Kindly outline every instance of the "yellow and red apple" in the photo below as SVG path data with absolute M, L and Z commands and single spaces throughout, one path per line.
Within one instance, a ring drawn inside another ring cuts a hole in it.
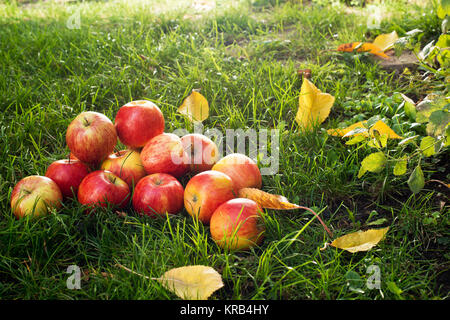
M 167 213 L 170 214 L 176 214 L 183 209 L 183 201 L 184 189 L 180 182 L 174 177 L 168 174 L 162 173 L 155 173 L 142 178 L 136 186 L 133 196 L 132 201 L 133 208 L 138 212 L 150 216 L 160 215 L 163 216 Z
M 200 173 L 191 178 L 186 185 L 184 193 L 184 206 L 188 213 L 193 217 L 195 217 L 204 224 L 208 224 L 213 213 L 221 204 L 236 197 L 233 192 L 233 183 L 230 177 L 223 173 L 222 172 L 209 170 Z
M 195 133 L 191 134 L 188 134 L 180 138 L 188 158 L 186 161 L 189 164 L 191 172 L 197 173 L 205 171 L 210 170 L 219 158 L 219 153 L 217 145 L 210 139 L 204 135 Z
M 57 184 L 61 191 L 63 198 L 70 198 L 77 195 L 78 188 L 85 176 L 89 175 L 89 167 L 83 163 L 78 160 L 63 159 L 52 162 L 49 166 L 46 171 L 45 176 L 53 180 Z
M 162 113 L 158 106 L 151 101 L 143 100 L 138 100 L 136 101 L 131 101 L 120 108 L 117 113 L 114 121 L 116 130 L 120 141 L 125 145 L 131 148 L 141 148 L 152 138 L 164 132 L 165 121 Z
M 178 178 L 188 172 L 188 166 L 185 162 L 187 157 L 180 139 L 177 135 L 170 133 L 163 133 L 150 139 L 141 151 L 140 155 L 142 163 L 147 174 L 160 173 L 166 173 Z
M 51 209 L 58 209 L 61 207 L 63 198 L 61 191 L 56 183 L 48 177 L 36 175 L 32 175 L 24 178 L 17 183 L 14 188 L 11 195 L 11 208 L 16 218 L 21 218 L 27 216 L 42 216 L 48 214 Z
M 79 114 L 68 126 L 66 134 L 66 142 L 71 152 L 77 159 L 94 167 L 100 164 L 107 156 L 113 152 L 117 142 L 117 137 L 116 130 L 111 120 L 103 114 L 91 111 L 87 111 Z
M 101 165 L 101 169 L 109 171 L 113 173 L 119 177 L 126 182 L 131 190 L 140 180 L 147 175 L 140 158 L 140 153 L 135 150 L 122 150 L 108 156 Z
M 78 190 L 78 201 L 83 205 L 85 205 L 90 208 L 87 212 L 90 212 L 97 207 L 107 207 L 110 205 L 122 208 L 126 207 L 130 199 L 130 190 L 128 184 L 123 180 L 113 173 L 105 170 L 99 170 L 92 172 L 85 177 L 81 183 Z
M 255 161 L 243 154 L 235 153 L 226 156 L 219 160 L 212 168 L 212 170 L 223 172 L 227 175 L 233 180 L 235 193 L 237 194 L 238 191 L 243 188 L 256 188 L 260 189 L 262 185 L 262 178 L 261 173 Z
M 264 236 L 265 228 L 260 214 L 262 211 L 261 207 L 253 200 L 242 198 L 235 198 L 224 203 L 215 210 L 210 221 L 210 230 L 212 239 L 221 247 L 233 250 L 244 250 L 260 244 Z

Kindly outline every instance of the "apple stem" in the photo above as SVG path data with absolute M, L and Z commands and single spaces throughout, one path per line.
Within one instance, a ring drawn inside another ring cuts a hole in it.
M 311 209 L 307 207 L 302 206 L 298 206 L 297 208 L 302 209 L 309 211 L 315 215 L 326 231 L 331 238 L 333 238 L 333 233 L 331 231 L 325 224 L 316 212 Z

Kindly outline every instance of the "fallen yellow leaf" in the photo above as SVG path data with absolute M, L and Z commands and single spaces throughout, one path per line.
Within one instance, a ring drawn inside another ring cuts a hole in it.
M 374 130 L 378 131 L 380 135 L 386 135 L 388 138 L 393 139 L 404 139 L 393 131 L 390 127 L 386 125 L 383 121 L 379 120 L 370 128 L 369 133 L 370 136 L 373 136 L 373 132 Z
M 202 121 L 206 120 L 209 116 L 209 105 L 207 99 L 203 95 L 196 91 L 192 91 L 192 93 L 183 101 L 182 105 L 178 108 L 178 112 L 185 115 L 192 121 Z
M 212 293 L 224 286 L 221 276 L 217 271 L 210 267 L 201 265 L 197 265 L 193 266 L 186 266 L 172 269 L 164 273 L 161 277 L 156 279 L 167 289 L 175 293 L 179 297 L 186 300 L 206 300 L 210 297 Z
M 159 282 L 168 290 L 174 293 L 179 297 L 186 300 L 207 300 L 211 294 L 223 286 L 221 275 L 217 271 L 210 267 L 201 265 L 187 266 L 172 269 L 164 273 L 161 277 L 157 278 L 146 276 L 132 270 L 118 263 L 116 265 L 128 272 L 132 273 L 150 280 L 155 280 Z
M 246 198 L 255 201 L 261 208 L 279 210 L 286 210 L 301 209 L 306 210 L 312 213 L 317 218 L 324 228 L 328 234 L 332 237 L 332 233 L 319 216 L 319 215 L 310 208 L 291 203 L 284 196 L 273 194 L 268 193 L 259 189 L 253 188 L 243 188 L 238 191 L 238 197 L 242 198 Z
M 339 136 L 343 137 L 354 136 L 362 135 L 368 137 L 374 137 L 374 130 L 378 131 L 379 135 L 385 135 L 391 139 L 404 139 L 397 134 L 388 126 L 381 120 L 379 120 L 368 130 L 363 130 L 367 121 L 361 121 L 354 124 L 346 128 L 342 129 L 331 129 L 327 130 L 327 134 L 334 136 Z M 357 130 L 353 133 L 350 133 L 356 129 L 360 129 L 362 130 Z
M 389 228 L 389 227 L 379 229 L 370 229 L 366 231 L 359 231 L 345 235 L 334 240 L 330 245 L 347 251 L 353 253 L 363 251 L 367 251 L 379 243 L 383 239 Z
M 352 131 L 358 128 L 365 129 L 365 128 L 364 124 L 368 121 L 362 121 L 358 122 L 349 126 L 349 127 L 341 129 L 337 128 L 335 129 L 331 129 L 327 130 L 327 133 L 332 136 L 338 136 L 342 137 L 345 136 Z M 360 133 L 355 133 L 352 135 L 363 135 L 368 136 L 368 133 L 366 132 L 358 132 Z
M 377 46 L 378 47 L 383 51 L 385 51 L 394 47 L 394 44 L 398 39 L 399 38 L 395 30 L 393 32 L 386 34 L 381 34 L 375 38 L 372 44 Z
M 389 56 L 385 54 L 383 50 L 375 44 L 367 42 L 362 43 L 360 42 L 351 42 L 353 43 L 349 43 L 343 44 L 338 46 L 337 51 L 349 52 L 353 52 L 356 49 L 357 52 L 368 52 L 372 54 L 377 55 L 383 58 L 388 59 L 389 59 Z
M 280 210 L 287 210 L 298 209 L 300 206 L 290 203 L 284 196 L 271 194 L 255 188 L 243 188 L 238 191 L 238 197 L 250 199 L 258 203 L 262 208 Z
M 299 99 L 299 108 L 295 119 L 298 125 L 306 130 L 310 130 L 313 128 L 313 124 L 321 124 L 328 116 L 335 100 L 334 96 L 327 93 L 323 93 L 311 82 L 306 78 L 304 78 L 301 88 Z

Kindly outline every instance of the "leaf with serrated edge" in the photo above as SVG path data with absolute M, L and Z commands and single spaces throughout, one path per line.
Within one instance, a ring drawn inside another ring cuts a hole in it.
M 383 239 L 389 228 L 389 227 L 379 229 L 370 229 L 366 231 L 359 231 L 345 235 L 334 240 L 330 245 L 347 251 L 353 253 L 363 251 L 368 251 L 376 245 Z
M 206 300 L 217 290 L 224 286 L 221 275 L 217 271 L 210 267 L 201 265 L 195 265 L 193 266 L 186 266 L 172 269 L 164 273 L 164 275 L 157 279 L 164 287 L 174 293 L 179 297 L 186 300 Z

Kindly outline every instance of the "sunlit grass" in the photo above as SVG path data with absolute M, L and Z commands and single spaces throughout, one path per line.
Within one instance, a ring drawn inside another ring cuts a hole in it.
M 448 241 L 447 218 L 443 213 L 436 224 L 423 225 L 423 217 L 440 210 L 435 191 L 430 188 L 412 197 L 406 183 L 399 178 L 387 179 L 384 173 L 356 179 L 360 164 L 368 151 L 345 145 L 341 139 L 328 136 L 324 130 L 366 119 L 378 114 L 393 122 L 398 133 L 407 134 L 410 128 L 397 108 L 401 101 L 394 96 L 395 92 L 411 92 L 420 96 L 423 83 L 416 79 L 409 82 L 383 70 L 365 55 L 338 55 L 334 50 L 338 44 L 372 37 L 377 33 L 418 27 L 428 30 L 439 27 L 432 11 L 395 2 L 385 5 L 393 15 L 382 21 L 379 29 L 369 30 L 365 21 L 368 10 L 356 7 L 352 13 L 343 3 L 330 7 L 302 1 L 216 1 L 213 9 L 194 5 L 200 1 L 119 1 L 67 3 L 47 1 L 22 5 L 0 4 L 0 135 L 3 147 L 0 151 L 0 297 L 14 299 L 171 299 L 176 298 L 158 284 L 117 267 L 117 262 L 141 274 L 156 277 L 171 268 L 192 264 L 209 264 L 222 274 L 226 286 L 212 296 L 217 299 L 397 299 L 386 283 L 392 281 L 403 290 L 403 298 L 444 298 L 448 294 L 439 277 L 449 269 L 442 258 Z M 185 211 L 176 216 L 158 219 L 142 218 L 129 209 L 123 218 L 108 210 L 88 217 L 76 202 L 67 202 L 58 213 L 39 220 L 15 220 L 9 208 L 9 198 L 13 187 L 21 178 L 33 174 L 43 174 L 51 162 L 68 156 L 65 138 L 66 127 L 81 110 L 102 111 L 112 120 L 120 106 L 133 99 L 149 99 L 160 105 L 165 117 L 167 133 L 181 127 L 193 131 L 193 125 L 176 111 L 192 89 L 199 89 L 209 102 L 211 116 L 203 123 L 206 129 L 280 129 L 280 149 L 279 170 L 275 176 L 263 176 L 263 190 L 286 196 L 292 202 L 315 208 L 336 236 L 368 227 L 369 222 L 384 219 L 380 226 L 391 226 L 386 239 L 369 252 L 352 255 L 334 248 L 320 249 L 330 240 L 318 221 L 309 213 L 301 211 L 265 212 L 266 236 L 262 245 L 247 252 L 228 252 L 219 248 L 209 237 L 209 227 L 195 224 Z M 301 79 L 296 72 L 300 68 L 311 68 L 312 80 L 322 91 L 335 95 L 336 102 L 326 122 L 312 133 L 300 134 L 295 122 Z M 357 272 L 364 281 L 368 278 L 367 269 L 372 264 L 381 268 L 381 289 L 357 292 L 348 288 L 346 275 L 349 270 Z M 74 263 L 90 274 L 83 279 L 81 291 L 66 288 L 67 267 Z M 68 19 L 79 10 L 80 28 L 68 28 Z M 420 11 L 420 18 L 410 15 Z

